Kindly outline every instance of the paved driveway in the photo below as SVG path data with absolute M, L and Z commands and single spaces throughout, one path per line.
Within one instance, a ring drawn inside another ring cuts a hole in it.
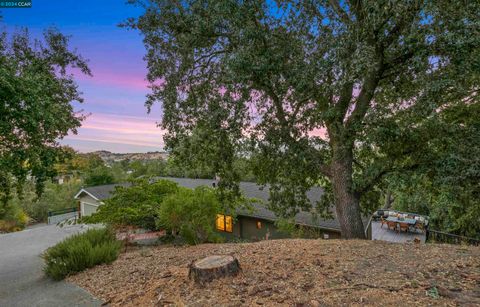
M 82 289 L 72 284 L 63 281 L 57 282 L 51 280 L 45 276 L 42 270 L 43 264 L 40 254 L 46 249 L 74 233 L 81 231 L 81 226 L 71 226 L 64 228 L 60 228 L 53 225 L 42 225 L 19 232 L 6 234 L 0 234 L 0 306 L 98 306 L 102 303 Z

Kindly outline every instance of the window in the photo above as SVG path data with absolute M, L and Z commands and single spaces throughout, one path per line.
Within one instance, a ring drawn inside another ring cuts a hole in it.
M 217 230 L 224 231 L 225 231 L 225 216 L 221 214 L 217 214 L 216 222 L 216 226 Z
M 233 232 L 233 223 L 232 216 L 225 216 L 225 226 L 226 224 L 225 231 L 228 232 Z
M 256 227 L 257 229 L 261 229 L 262 228 L 262 224 L 261 221 L 257 221 L 256 223 Z
M 233 232 L 233 221 L 232 216 L 220 214 L 217 214 L 216 222 L 216 226 L 217 230 L 227 232 Z

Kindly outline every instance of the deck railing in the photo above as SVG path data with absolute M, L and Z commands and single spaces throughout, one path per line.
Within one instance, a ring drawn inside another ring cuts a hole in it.
M 48 211 L 48 216 L 54 216 L 67 213 L 74 212 L 78 211 L 78 208 L 74 207 L 70 207 L 72 208 L 67 208 L 56 210 Z
M 472 238 L 448 233 L 432 230 L 427 230 L 426 237 L 426 241 L 429 243 L 439 243 L 460 244 L 464 244 L 471 245 L 480 246 L 480 239 Z
M 47 223 L 50 224 L 57 224 L 65 220 L 73 218 L 77 219 L 79 217 L 79 213 L 77 208 L 73 207 L 74 208 L 67 208 L 58 210 L 50 211 L 48 213 Z

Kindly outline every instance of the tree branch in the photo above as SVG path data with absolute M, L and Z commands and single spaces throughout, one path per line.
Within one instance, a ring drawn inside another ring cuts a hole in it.
M 387 71 L 393 69 L 406 62 L 416 54 L 417 50 L 410 50 L 395 58 L 386 61 L 385 66 L 385 70 Z
M 329 0 L 329 2 L 332 7 L 334 11 L 340 18 L 344 23 L 349 24 L 351 21 L 348 15 L 345 11 L 341 6 L 338 0 Z
M 345 116 L 347 112 L 350 105 L 353 94 L 353 89 L 354 83 L 350 81 L 344 84 L 341 90 L 340 97 L 337 104 L 335 105 L 335 109 L 337 116 L 337 121 L 342 122 L 343 122 Z
M 265 91 L 265 92 L 271 99 L 276 110 L 275 114 L 282 127 L 286 129 L 290 126 L 287 120 L 286 115 L 281 102 L 280 98 L 274 91 L 272 86 L 268 84 L 266 84 L 257 79 L 257 82 L 259 86 L 258 90 L 259 89 Z
M 361 91 L 356 101 L 355 108 L 350 116 L 346 121 L 345 126 L 347 130 L 352 130 L 357 131 L 356 127 L 363 119 L 367 112 L 379 81 L 380 81 L 384 70 L 383 59 L 382 59 L 375 69 L 367 76 L 364 83 Z
M 414 5 L 412 11 L 407 11 L 402 17 L 395 25 L 386 37 L 382 43 L 383 47 L 384 48 L 388 47 L 394 41 L 399 38 L 403 30 L 411 24 L 412 24 L 413 20 L 421 8 L 421 6 L 417 4 L 415 7 Z
M 355 189 L 355 192 L 359 194 L 365 193 L 365 192 L 369 190 L 376 184 L 381 180 L 381 178 L 392 171 L 393 171 L 393 168 L 386 168 L 384 169 L 383 169 L 379 172 L 364 185 L 360 188 Z
M 363 20 L 364 18 L 363 9 L 363 5 L 362 0 L 352 0 L 354 1 L 349 1 L 350 3 L 350 10 L 354 12 L 354 13 L 357 17 L 358 20 Z
M 394 166 L 387 167 L 381 170 L 364 185 L 360 188 L 355 190 L 356 193 L 360 194 L 364 193 L 369 190 L 376 184 L 386 175 L 393 172 L 400 171 L 404 171 L 413 170 L 420 166 L 421 164 L 417 162 L 404 167 L 392 167 Z

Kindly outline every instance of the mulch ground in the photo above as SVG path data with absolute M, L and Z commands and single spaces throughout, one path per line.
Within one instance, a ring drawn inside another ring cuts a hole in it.
M 201 306 L 275 305 L 292 306 L 336 306 L 343 305 L 406 306 L 411 305 L 480 306 L 480 247 L 431 244 L 396 244 L 376 241 L 346 240 L 308 240 L 294 239 L 264 241 L 256 243 L 228 244 L 208 244 L 185 247 L 164 246 L 145 248 L 131 248 L 121 255 L 113 264 L 99 266 L 68 278 L 72 282 L 84 288 L 110 305 L 149 306 L 178 305 Z M 188 265 L 194 260 L 214 254 L 231 254 L 238 258 L 243 272 L 237 276 L 219 279 L 205 285 L 198 285 L 188 279 Z

